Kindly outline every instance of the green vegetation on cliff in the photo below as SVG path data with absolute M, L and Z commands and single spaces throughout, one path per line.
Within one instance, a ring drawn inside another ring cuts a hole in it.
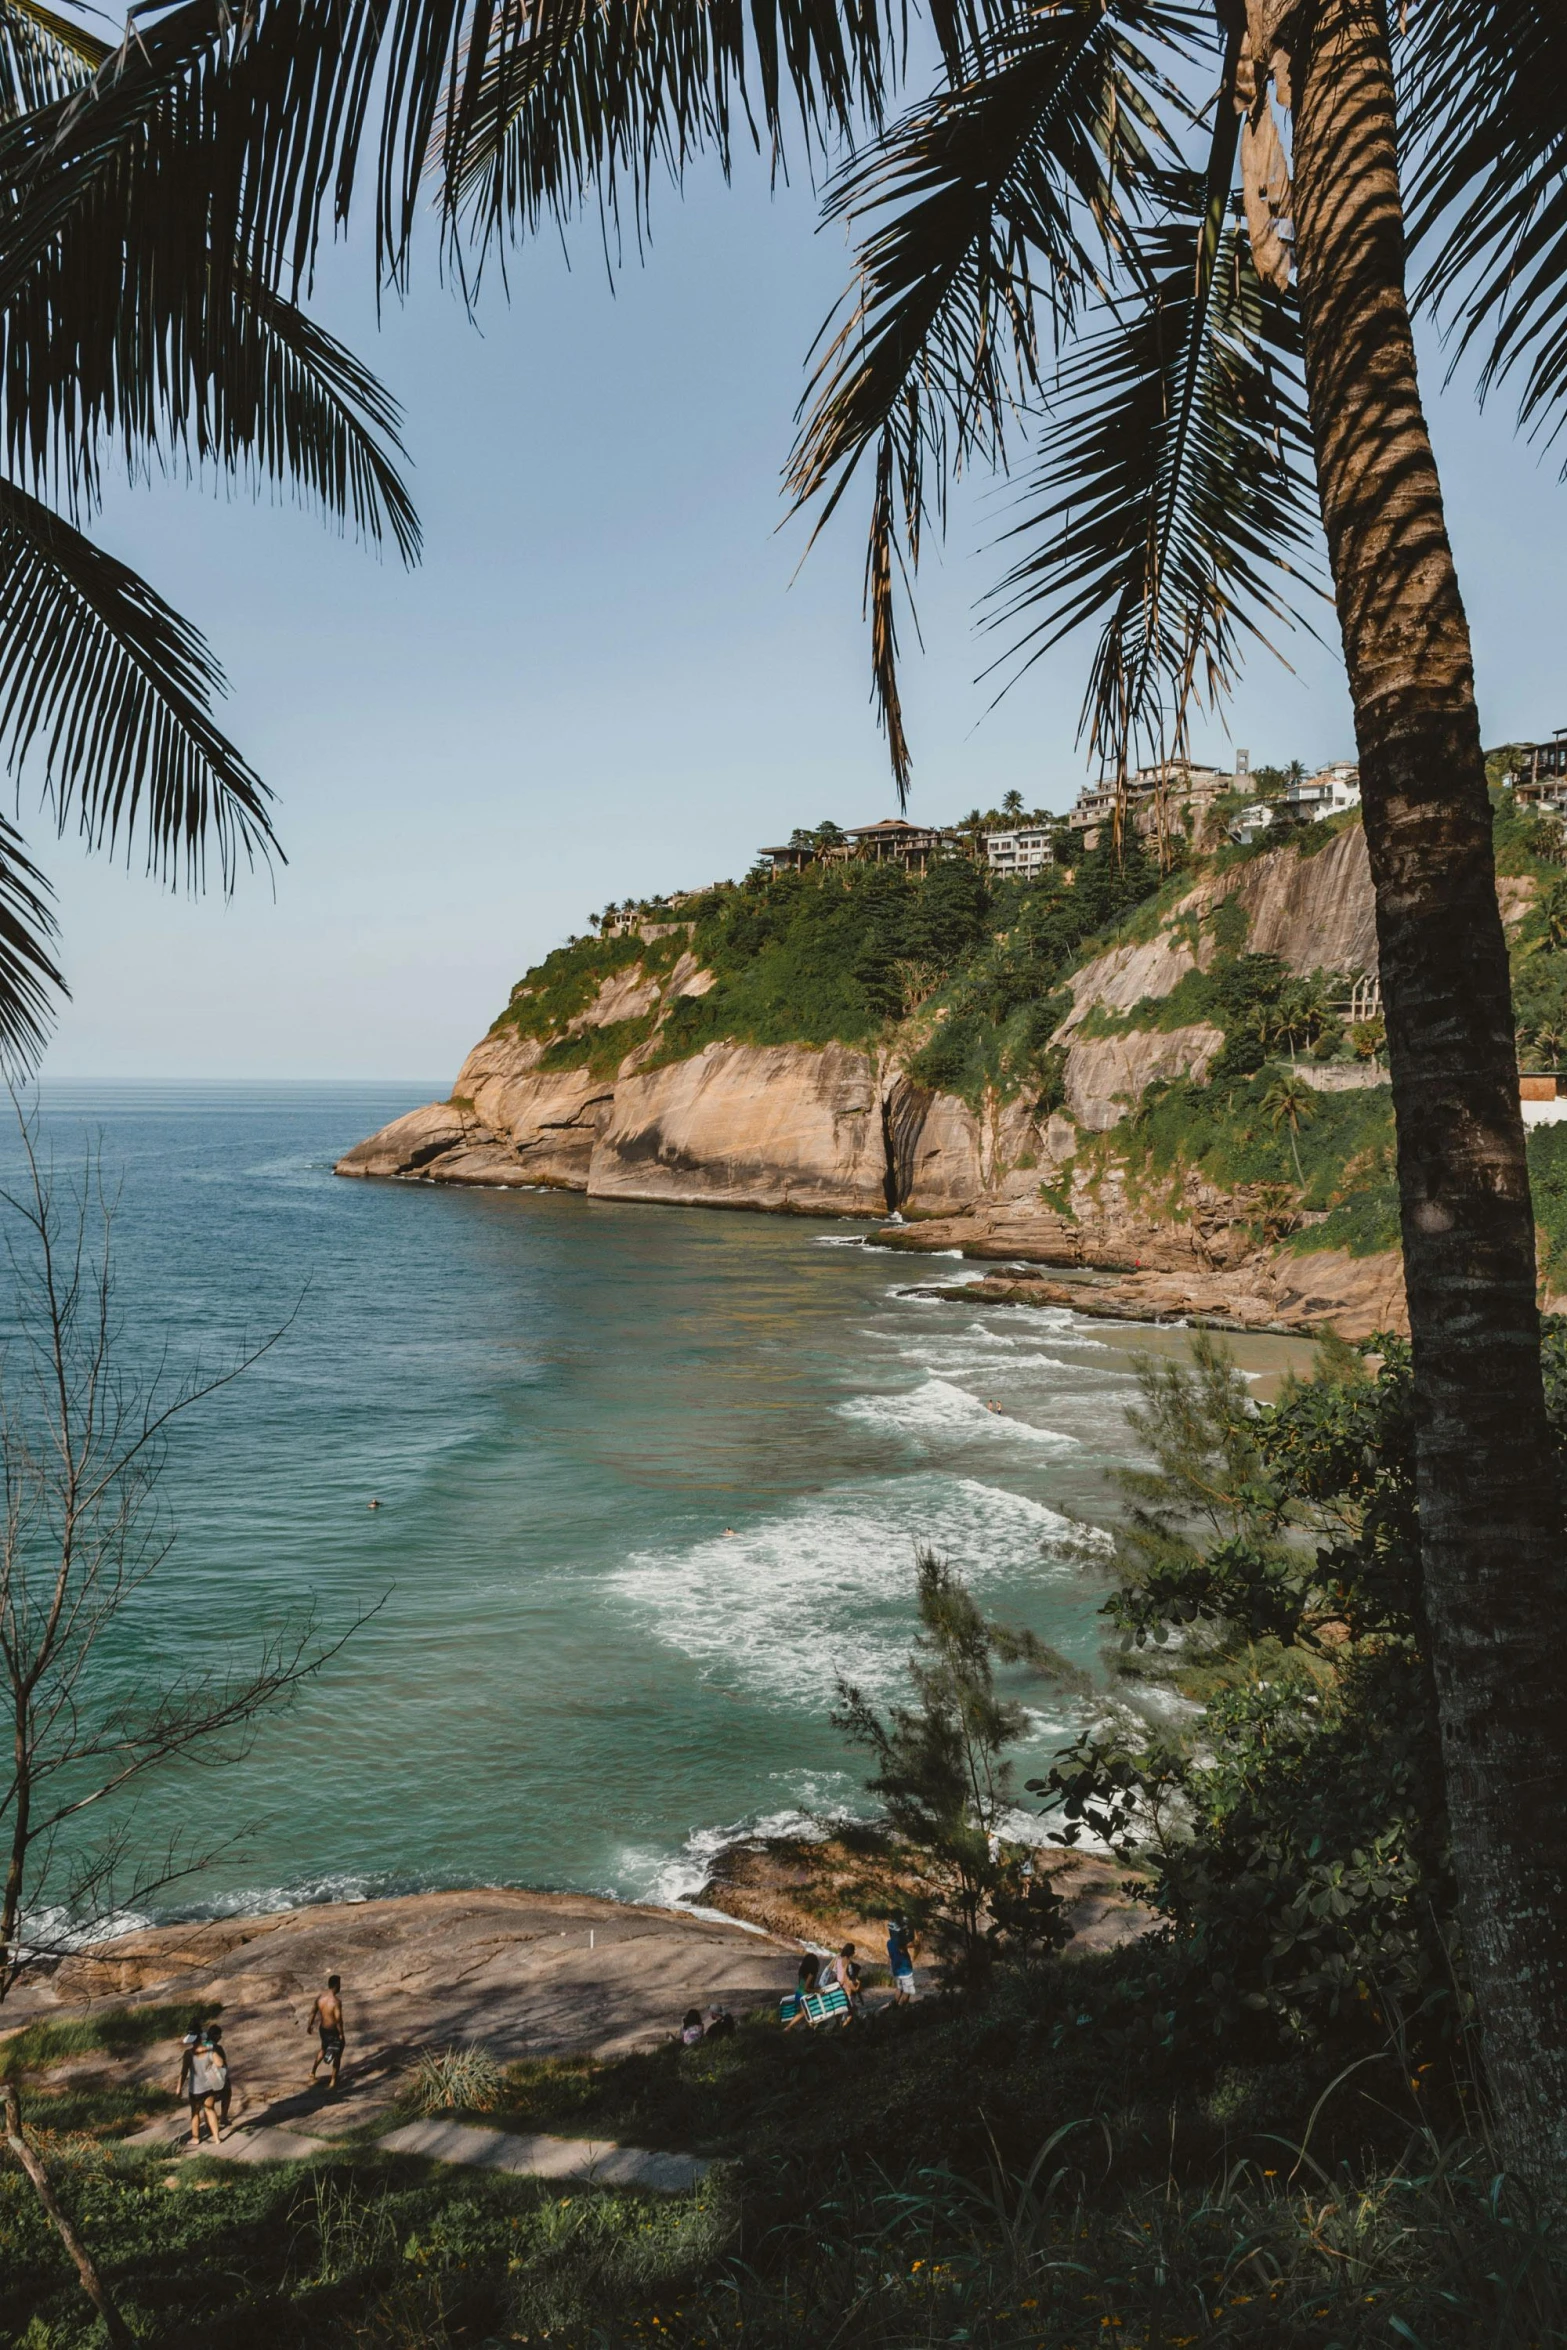
M 1159 892 L 1159 873 L 1139 847 L 1120 860 L 1107 852 L 1047 870 L 1034 881 L 998 881 L 966 858 L 943 862 L 920 878 L 891 865 L 852 864 L 749 880 L 690 901 L 666 935 L 576 939 L 524 976 L 494 1028 L 543 1043 L 543 1068 L 586 1067 L 610 1075 L 616 1057 L 652 1033 L 650 1015 L 596 1029 L 578 1024 L 607 982 L 639 965 L 650 980 L 666 977 L 686 952 L 714 982 L 704 994 L 677 998 L 661 1024 L 657 1059 L 678 1061 L 724 1039 L 753 1044 L 870 1045 L 915 1014 L 929 1033 L 913 1064 L 926 1084 L 977 1099 L 988 1084 L 1009 1092 L 1042 1077 L 1049 1036 L 1065 1008 L 1056 991 L 1088 946 Z

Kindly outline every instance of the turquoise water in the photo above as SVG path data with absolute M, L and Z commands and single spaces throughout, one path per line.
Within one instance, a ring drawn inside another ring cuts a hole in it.
M 44 1132 L 62 1170 L 95 1138 L 121 1190 L 114 1247 L 128 1354 L 214 1363 L 293 1315 L 285 1336 L 245 1377 L 179 1426 L 163 1484 L 177 1545 L 127 1622 L 115 1664 L 128 1675 L 213 1665 L 314 1605 L 329 1628 L 380 1609 L 239 1764 L 170 1775 L 145 1802 L 141 1836 L 180 1831 L 219 1856 L 167 1903 L 177 1911 L 481 1882 L 524 1882 L 665 1899 L 693 1889 L 723 1832 L 859 1802 L 859 1767 L 829 1725 L 836 1673 L 890 1696 L 910 1635 L 913 1545 L 933 1541 L 970 1575 L 989 1610 L 1027 1623 L 1087 1664 L 1098 1655 L 1110 1460 L 1126 1457 L 1132 1349 L 1182 1341 L 1023 1309 L 976 1309 L 909 1298 L 911 1282 L 975 1271 L 865 1248 L 860 1225 L 334 1179 L 336 1154 L 437 1087 L 49 1088 Z M 1070 1718 L 1034 1687 L 1033 1761 L 1058 1742 Z M 1261 1340 L 1242 1359 L 1264 1370 L 1289 1350 Z

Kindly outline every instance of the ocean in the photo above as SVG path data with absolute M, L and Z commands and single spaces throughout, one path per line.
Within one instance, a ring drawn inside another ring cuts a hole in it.
M 977 1279 L 980 1268 L 867 1247 L 868 1225 L 334 1178 L 341 1150 L 438 1090 L 437 1086 L 45 1086 L 39 1132 L 63 1183 L 96 1151 L 113 1210 L 119 1360 L 135 1376 L 177 1379 L 281 1333 L 247 1373 L 175 1425 L 159 1488 L 172 1550 L 123 1615 L 99 1667 L 129 1688 L 218 1669 L 313 1615 L 330 1635 L 365 1620 L 287 1712 L 260 1725 L 247 1753 L 165 1772 L 141 1795 L 133 1839 L 144 1851 L 177 1836 L 205 1864 L 159 1896 L 153 1914 L 209 1913 L 476 1883 L 518 1883 L 667 1901 L 695 1893 L 712 1852 L 733 1834 L 866 1807 L 863 1764 L 830 1725 L 838 1677 L 895 1698 L 913 1628 L 914 1548 L 928 1542 L 952 1558 L 994 1615 L 1021 1622 L 1090 1668 L 1100 1657 L 1116 1466 L 1136 1453 L 1125 1419 L 1139 1354 L 1184 1350 L 1182 1333 L 1086 1322 L 1068 1313 L 935 1302 L 908 1294 L 921 1281 Z M 1073 1732 L 1073 1710 L 1034 1681 L 1016 1684 L 1031 1714 L 1023 1778 Z M 1260 1383 L 1306 1350 L 1260 1338 L 1237 1350 Z

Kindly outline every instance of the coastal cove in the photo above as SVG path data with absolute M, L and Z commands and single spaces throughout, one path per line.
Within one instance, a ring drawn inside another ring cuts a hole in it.
M 277 1346 L 176 1435 L 165 1490 L 179 1542 L 131 1620 L 141 1660 L 177 1636 L 214 1660 L 314 1603 L 327 1628 L 379 1609 L 287 1717 L 265 1726 L 242 1764 L 169 1776 L 143 1807 L 148 1838 L 178 1833 L 214 1857 L 161 1903 L 159 1914 L 251 1914 L 297 1903 L 488 1883 L 663 1901 L 695 1894 L 727 1837 L 811 1812 L 861 1808 L 859 1770 L 828 1722 L 838 1671 L 889 1695 L 911 1634 L 913 1545 L 934 1541 L 971 1577 L 988 1611 L 1024 1622 L 1086 1665 L 1099 1655 L 1111 1461 L 1126 1457 L 1134 1355 L 1184 1349 L 1184 1333 L 1089 1322 L 1066 1311 L 932 1302 L 912 1290 L 982 1271 L 865 1247 L 869 1223 L 649 1208 L 558 1193 L 340 1183 L 330 1170 L 349 1140 L 428 1097 L 410 1087 L 49 1088 L 43 1133 L 62 1171 L 96 1141 L 116 1207 L 116 1258 L 128 1341 L 182 1369 L 227 1355 L 293 1316 Z M 1246 1336 L 1236 1351 L 1260 1383 L 1311 1351 L 1295 1342 Z M 1034 1687 L 1034 1761 L 1070 1724 Z

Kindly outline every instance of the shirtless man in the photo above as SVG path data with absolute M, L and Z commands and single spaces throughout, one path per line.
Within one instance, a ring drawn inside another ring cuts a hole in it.
M 319 2051 L 312 2065 L 309 2081 L 314 2084 L 320 2066 L 324 2061 L 330 2065 L 330 2086 L 334 2091 L 339 2084 L 339 2074 L 345 2048 L 345 2035 L 340 1976 L 335 1973 L 328 1976 L 326 1989 L 317 1996 L 306 2025 L 307 2034 L 314 2029 L 319 2033 Z

